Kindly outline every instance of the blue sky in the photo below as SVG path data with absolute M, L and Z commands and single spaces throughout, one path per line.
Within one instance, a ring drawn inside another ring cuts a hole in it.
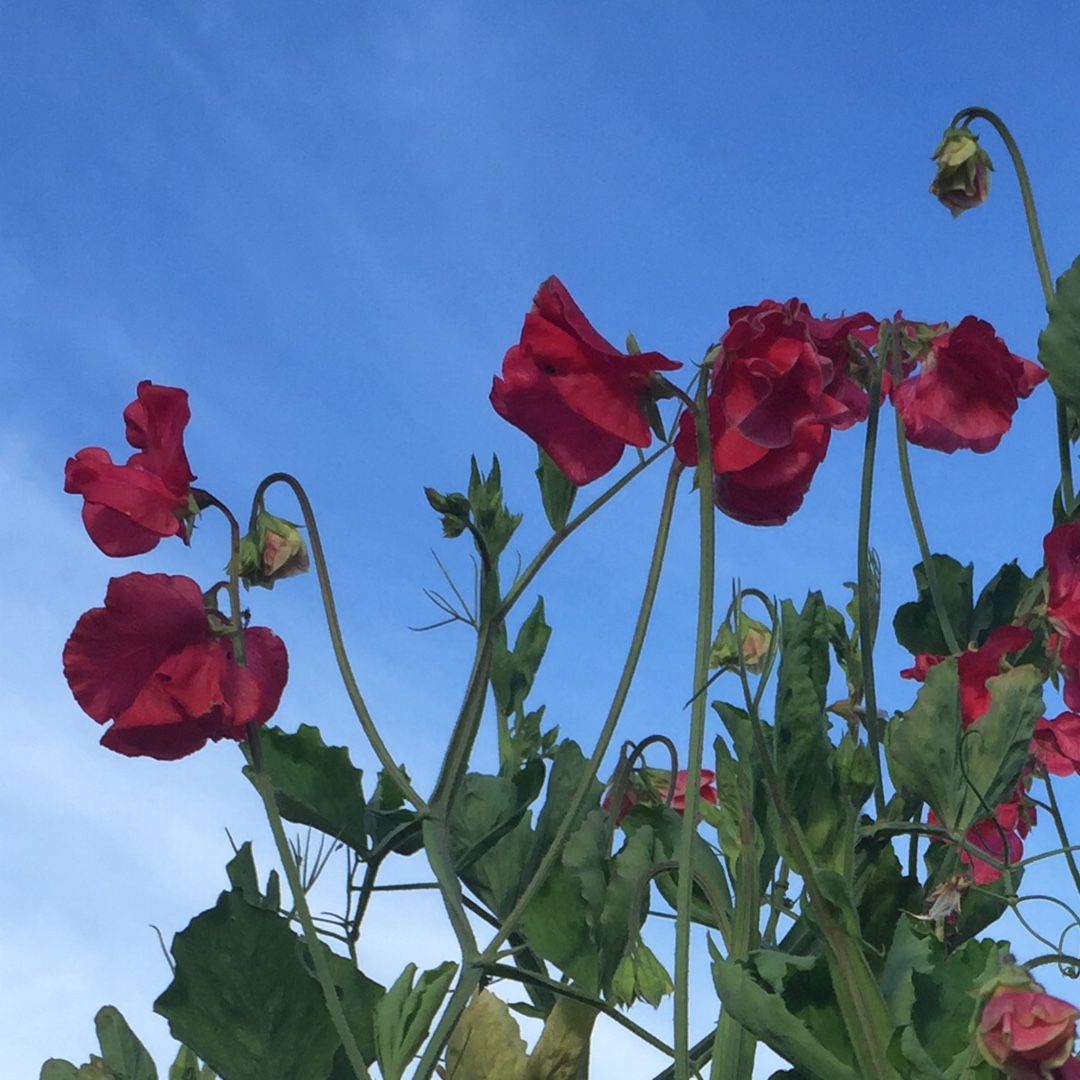
M 517 542 L 526 559 L 544 537 L 529 442 L 490 410 L 486 395 L 540 280 L 558 273 L 600 332 L 693 364 L 724 329 L 729 307 L 798 295 L 818 314 L 860 310 L 955 322 L 969 312 L 990 320 L 1014 350 L 1030 357 L 1045 314 L 1006 153 L 988 131 L 983 140 L 997 166 L 990 204 L 955 221 L 926 194 L 939 133 L 961 106 L 983 103 L 1005 117 L 1026 153 L 1056 275 L 1080 250 L 1075 60 L 1080 11 L 1072 4 L 697 3 L 500 4 L 459 0 L 383 5 L 198 2 L 8 3 L 0 57 L 0 478 L 7 548 L 0 712 L 8 775 L 2 788 L 0 1014 L 12 1018 L 4 1049 L 13 1076 L 33 1076 L 47 1055 L 85 1059 L 98 1006 L 118 1004 L 162 1060 L 169 1036 L 149 1005 L 169 979 L 150 924 L 170 938 L 224 886 L 225 827 L 269 861 L 269 839 L 233 748 L 219 745 L 176 765 L 119 759 L 96 746 L 100 731 L 74 706 L 60 672 L 60 648 L 80 612 L 101 603 L 108 575 L 141 568 L 215 580 L 224 561 L 225 530 L 207 521 L 190 552 L 176 543 L 122 565 L 99 555 L 80 531 L 77 500 L 61 492 L 64 458 L 88 444 L 122 451 L 121 412 L 142 377 L 190 391 L 189 459 L 202 484 L 241 512 L 262 474 L 285 468 L 303 479 L 319 513 L 356 669 L 386 738 L 421 784 L 429 782 L 460 695 L 471 646 L 464 631 L 409 632 L 432 617 L 421 590 L 441 583 L 431 550 L 467 580 L 465 548 L 443 542 L 421 488 L 461 489 L 471 455 L 501 457 L 510 506 L 527 514 Z M 536 695 L 567 734 L 589 742 L 606 710 L 639 596 L 663 478 L 658 471 L 622 497 L 554 561 L 540 585 L 555 632 Z M 1039 563 L 1054 472 L 1053 405 L 1042 387 L 993 456 L 913 454 L 932 544 L 975 564 L 980 584 L 1011 557 L 1030 571 Z M 839 603 L 853 574 L 860 431 L 838 435 L 801 512 L 779 531 L 720 523 L 720 575 L 798 598 L 812 585 Z M 627 736 L 685 731 L 695 587 L 692 501 L 684 498 L 642 677 L 627 707 Z M 371 768 L 329 662 L 313 579 L 253 597 L 254 622 L 272 625 L 288 642 L 294 670 L 277 722 L 314 722 Z M 886 609 L 910 598 L 910 566 L 918 560 L 885 442 L 874 541 L 886 566 Z M 641 1055 L 604 1033 L 594 1073 L 604 1080 Z M 371 975 L 392 979 L 407 957 L 372 934 Z M 432 965 L 444 958 L 445 938 L 427 930 L 408 958 Z M 887 707 L 907 705 L 912 686 L 884 678 Z M 900 668 L 904 656 L 882 652 L 881 669 Z

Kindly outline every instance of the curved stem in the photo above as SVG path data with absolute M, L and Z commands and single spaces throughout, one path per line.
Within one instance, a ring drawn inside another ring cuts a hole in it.
M 428 809 L 426 801 L 416 792 L 404 771 L 397 763 L 383 741 L 360 692 L 348 658 L 338 618 L 327 565 L 312 506 L 301 484 L 288 473 L 273 473 L 260 482 L 253 499 L 253 505 L 259 504 L 265 491 L 275 483 L 284 483 L 292 490 L 299 504 L 305 525 L 308 530 L 311 556 L 316 569 L 329 634 L 334 653 L 346 692 L 363 730 L 382 767 L 418 812 L 425 813 Z
M 878 715 L 873 660 L 874 630 L 875 617 L 873 606 L 870 555 L 870 527 L 873 483 L 884 364 L 879 361 L 875 366 L 871 386 L 860 494 L 857 560 L 860 664 L 863 684 L 868 742 L 872 753 L 876 777 L 874 793 L 876 816 L 880 818 L 885 813 L 885 800 L 882 777 L 880 723 Z
M 970 107 L 960 111 L 953 120 L 952 127 L 962 120 L 966 124 L 975 119 L 984 119 L 994 128 L 1008 151 L 1016 173 L 1033 253 L 1045 301 L 1049 306 L 1054 294 L 1053 282 L 1043 242 L 1030 180 L 1019 147 L 1005 123 L 993 111 L 980 107 Z M 1074 496 L 1067 410 L 1063 402 L 1058 399 L 1056 409 L 1059 458 L 1061 472 L 1063 503 L 1069 513 L 1072 509 Z
M 264 766 L 258 726 L 250 723 L 247 728 L 247 738 L 254 782 L 263 802 L 277 850 L 292 894 L 294 907 L 302 928 L 310 957 L 332 1021 L 357 1080 L 370 1080 L 370 1075 L 346 1018 L 332 978 L 324 951 L 326 947 L 319 938 L 311 914 L 295 860 L 290 849 L 271 783 Z
M 703 377 L 698 386 L 695 407 L 695 430 L 698 456 L 697 475 L 699 502 L 699 594 L 694 671 L 692 685 L 694 696 L 691 709 L 688 756 L 688 787 L 696 792 L 702 764 L 707 702 L 705 694 L 698 691 L 707 683 L 712 634 L 715 570 L 715 512 L 713 504 L 713 460 L 708 418 L 708 380 Z M 676 1080 L 690 1080 L 689 1005 L 690 936 L 693 889 L 693 853 L 700 812 L 699 800 L 688 798 L 676 853 L 681 869 L 677 880 L 676 909 L 674 1031 Z

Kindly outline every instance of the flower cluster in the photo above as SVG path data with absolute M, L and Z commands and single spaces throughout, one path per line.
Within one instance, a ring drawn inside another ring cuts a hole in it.
M 189 755 L 211 741 L 244 739 L 249 725 L 263 725 L 275 712 L 289 674 L 285 644 L 266 627 L 244 627 L 217 609 L 213 589 L 208 595 L 189 577 L 134 572 L 110 580 L 103 606 L 82 614 L 64 648 L 64 672 L 77 703 L 99 724 L 111 724 L 101 739 L 102 745 L 121 754 L 171 760 Z M 139 451 L 124 465 L 113 464 L 106 450 L 84 448 L 66 463 L 64 490 L 84 496 L 83 519 L 91 539 L 109 556 L 144 554 L 166 536 L 187 536 L 197 503 L 190 486 L 193 480 L 183 445 L 183 431 L 190 417 L 185 391 L 144 381 L 138 385 L 137 398 L 124 412 L 128 441 Z M 303 542 L 282 558 L 281 545 L 252 555 L 263 562 L 266 578 L 286 576 L 289 558 L 297 556 Z
M 735 519 L 751 525 L 781 525 L 800 507 L 835 430 L 845 430 L 868 416 L 871 367 L 887 362 L 871 352 L 879 343 L 879 320 L 866 311 L 834 319 L 818 319 L 795 297 L 782 304 L 772 300 L 731 310 L 727 330 L 713 351 L 707 409 L 716 507 Z M 615 468 L 626 446 L 648 447 L 658 398 L 673 396 L 659 373 L 680 366 L 657 352 L 622 354 L 596 332 L 556 277 L 542 283 L 518 341 L 505 355 L 501 377 L 494 380 L 490 399 L 500 415 L 535 439 L 575 486 L 589 483 Z M 909 441 L 948 453 L 965 447 L 981 454 L 995 448 L 1010 425 L 1018 404 L 1046 377 L 1042 367 L 1011 353 L 989 324 L 970 315 L 951 329 L 900 322 L 903 334 L 919 341 L 916 353 L 905 357 L 902 371 L 883 375 L 882 386 L 902 418 Z M 680 418 L 674 449 L 683 464 L 694 467 L 698 459 L 694 412 L 688 409 Z

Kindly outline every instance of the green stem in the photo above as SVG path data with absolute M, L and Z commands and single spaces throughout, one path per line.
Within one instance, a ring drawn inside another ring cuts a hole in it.
M 289 846 L 270 780 L 265 770 L 257 724 L 250 724 L 246 730 L 254 782 L 263 802 L 271 830 L 293 899 L 294 908 L 301 924 L 310 957 L 332 1021 L 357 1080 L 370 1080 L 370 1076 L 354 1036 L 348 1024 L 332 978 L 324 951 L 326 947 L 319 938 L 311 914 L 293 854 Z
M 691 708 L 687 770 L 687 791 L 697 792 L 703 757 L 707 696 L 701 690 L 708 680 L 714 601 L 715 561 L 715 512 L 713 504 L 713 460 L 708 418 L 708 379 L 703 377 L 698 386 L 695 405 L 695 428 L 698 460 L 697 471 L 700 539 L 699 552 L 699 594 L 694 671 L 692 685 L 694 695 Z M 676 1080 L 690 1080 L 689 1002 L 690 940 L 693 886 L 693 851 L 700 815 L 699 799 L 688 796 L 677 849 L 680 872 L 677 879 L 676 910 L 674 1032 Z
M 734 938 L 728 954 L 730 959 L 745 960 L 757 945 L 761 894 L 755 850 L 755 824 L 751 805 L 744 805 L 740 827 L 740 853 L 737 858 L 735 879 Z M 712 1058 L 711 1080 L 746 1080 L 752 1075 L 757 1043 L 755 1036 L 732 1016 L 729 1009 L 722 1007 L 718 1020 Z
M 535 577 L 543 565 L 559 546 L 579 527 L 631 482 L 638 475 L 670 449 L 670 445 L 665 444 L 632 468 L 611 487 L 549 538 L 513 583 L 493 615 L 493 619 L 503 619 Z
M 751 715 L 751 727 L 764 778 L 784 836 L 792 869 L 801 877 L 825 947 L 833 989 L 852 1047 L 859 1075 L 865 1080 L 900 1080 L 888 1059 L 887 1050 L 892 1034 L 892 1026 L 880 988 L 868 965 L 861 940 L 855 940 L 839 919 L 833 905 L 819 885 L 813 858 L 801 830 L 787 805 L 783 789 L 759 717 Z
M 459 980 L 425 1048 L 415 1074 L 415 1080 L 430 1080 L 444 1046 L 472 994 L 480 984 L 485 966 L 495 963 L 499 949 L 515 930 L 525 910 L 538 892 L 562 854 L 566 841 L 575 825 L 619 720 L 637 667 L 654 605 L 670 529 L 678 480 L 684 467 L 675 459 L 672 463 L 664 496 L 658 530 L 641 605 L 626 660 L 613 700 L 590 761 L 570 802 L 563 820 L 535 872 L 495 935 L 473 965 L 463 967 Z M 520 592 L 518 588 L 523 575 L 507 595 L 493 617 L 501 617 Z M 574 527 L 599 507 L 599 499 L 570 524 Z M 541 559 L 539 554 L 525 573 L 534 575 Z M 614 494 L 614 489 L 601 498 L 605 501 Z M 555 548 L 549 540 L 548 553 Z
M 949 620 L 940 583 L 929 547 L 914 489 L 904 423 L 899 411 L 894 409 L 899 465 L 902 485 L 931 595 L 944 640 L 951 655 L 958 655 L 962 650 Z
M 358 687 L 344 644 L 325 557 L 312 506 L 301 484 L 291 474 L 275 473 L 266 477 L 258 486 L 252 504 L 258 507 L 264 493 L 272 484 L 280 482 L 289 486 L 298 501 L 309 536 L 310 553 L 316 569 L 327 625 L 334 654 L 345 689 L 362 728 L 382 767 L 417 811 L 422 814 L 428 810 L 427 802 L 416 792 L 404 771 L 398 764 L 383 741 Z
M 980 107 L 970 107 L 960 111 L 954 119 L 951 126 L 957 126 L 962 119 L 965 126 L 973 119 L 984 119 L 993 126 L 1006 147 L 1016 172 L 1031 244 L 1045 301 L 1049 306 L 1054 294 L 1053 282 L 1043 242 L 1030 180 L 1018 145 L 1004 122 L 993 111 Z M 1068 513 L 1072 511 L 1074 496 L 1067 410 L 1063 402 L 1058 399 L 1056 409 L 1059 460 L 1061 473 L 1063 502 Z
M 885 802 L 881 756 L 880 721 L 878 715 L 873 659 L 875 620 L 873 608 L 870 556 L 870 529 L 873 483 L 884 364 L 880 360 L 875 366 L 869 393 L 870 397 L 861 483 L 857 558 L 858 580 L 859 645 L 866 716 L 866 727 L 869 745 L 872 752 L 876 776 L 874 795 L 876 816 L 881 817 L 885 810 Z
M 1051 812 L 1068 866 L 1078 893 L 1080 895 L 1080 874 L 1074 856 L 1071 844 L 1068 837 L 1048 773 L 1044 780 Z

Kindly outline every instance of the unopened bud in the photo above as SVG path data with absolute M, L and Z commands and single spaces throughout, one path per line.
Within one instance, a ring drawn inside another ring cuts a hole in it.
M 966 128 L 948 128 L 932 157 L 937 163 L 937 172 L 929 190 L 956 217 L 966 210 L 981 205 L 988 198 L 992 165 L 988 154 L 978 145 L 978 138 Z

